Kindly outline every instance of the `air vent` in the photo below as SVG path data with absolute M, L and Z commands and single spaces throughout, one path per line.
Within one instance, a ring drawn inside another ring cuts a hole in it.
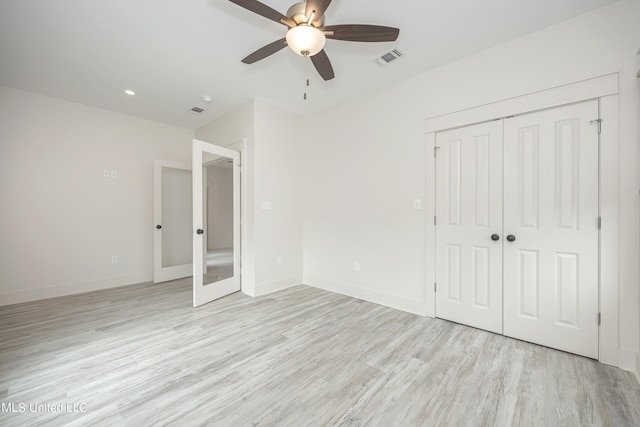
M 396 48 L 386 53 L 375 59 L 376 63 L 381 66 L 385 66 L 390 63 L 396 60 L 401 58 L 405 55 L 403 52 Z
M 204 112 L 206 110 L 200 107 L 194 106 L 188 111 L 194 114 L 200 114 Z

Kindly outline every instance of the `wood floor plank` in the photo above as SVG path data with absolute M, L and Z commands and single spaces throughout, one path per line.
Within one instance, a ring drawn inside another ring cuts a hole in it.
M 191 289 L 189 278 L 159 285 L 143 284 L 16 305 L 0 307 L 0 425 L 102 425 L 325 426 L 404 425 L 431 426 L 640 426 L 640 386 L 632 374 L 587 359 L 437 319 L 425 318 L 303 285 L 255 299 L 238 293 L 195 309 L 191 305 Z M 30 410 L 29 404 L 65 404 L 64 411 Z M 83 404 L 84 411 L 70 411 L 68 405 Z

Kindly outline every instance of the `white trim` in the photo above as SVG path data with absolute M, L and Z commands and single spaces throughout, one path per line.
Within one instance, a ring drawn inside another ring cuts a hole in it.
M 254 290 L 253 296 L 260 296 L 265 295 L 296 286 L 300 285 L 301 281 L 299 276 L 294 276 L 296 277 L 291 277 L 277 280 L 265 283 L 260 283 L 255 285 Z
M 600 193 L 599 200 L 602 223 L 600 238 L 600 302 L 601 323 L 599 333 L 599 362 L 618 367 L 619 323 L 619 220 L 618 216 L 619 204 L 618 188 L 619 184 L 618 123 L 618 95 L 601 97 L 599 106 L 602 123 L 602 131 L 600 137 Z
M 426 305 L 426 310 L 425 315 L 430 317 L 435 318 L 436 314 L 436 304 L 434 288 L 435 278 L 435 256 L 436 228 L 434 223 L 434 219 L 436 214 L 435 203 L 436 195 L 435 193 L 436 167 L 434 154 L 436 143 L 435 133 L 429 133 L 426 137 L 426 167 L 425 171 L 427 184 L 426 187 L 426 200 L 431 202 L 426 202 L 426 264 L 426 273 L 425 296 L 424 300 Z M 435 185 L 429 185 L 430 182 Z
M 624 364 L 635 367 L 635 359 L 631 360 L 622 349 L 618 350 L 619 340 L 619 326 L 618 322 L 619 308 L 618 297 L 619 293 L 618 242 L 619 238 L 618 207 L 619 203 L 618 194 L 618 72 L 604 75 L 527 94 L 431 118 L 425 119 L 427 152 L 435 145 L 435 132 L 515 115 L 592 99 L 600 99 L 600 117 L 603 121 L 600 139 L 601 148 L 600 167 L 600 206 L 602 221 L 600 249 L 601 253 L 600 268 L 600 303 L 601 323 L 599 333 L 599 362 L 620 367 Z M 431 172 L 426 175 L 427 200 L 435 205 L 435 174 Z M 428 244 L 426 265 L 429 270 L 435 268 L 435 253 Z M 432 284 L 427 283 L 426 292 L 426 301 L 435 301 L 435 294 Z M 435 231 L 434 224 L 427 222 L 427 237 L 433 238 Z
M 473 124 L 518 114 L 526 113 L 562 105 L 601 97 L 618 93 L 618 73 L 609 74 L 530 93 L 438 116 L 427 118 L 425 122 L 425 133 L 435 132 L 462 126 L 467 126 Z
M 411 313 L 422 316 L 426 316 L 430 309 L 424 301 L 412 300 L 403 297 L 392 295 L 377 291 L 360 287 L 350 284 L 342 283 L 320 278 L 308 276 L 304 276 L 303 283 L 306 285 L 352 297 Z
M 254 265 L 249 258 L 249 242 L 247 230 L 247 213 L 248 213 L 246 200 L 247 194 L 248 177 L 247 170 L 247 155 L 246 151 L 247 147 L 247 139 L 243 138 L 224 147 L 226 148 L 240 152 L 240 206 L 241 210 L 240 217 L 241 249 L 240 261 L 241 287 L 242 292 L 250 296 L 256 296 L 255 284 L 249 282 L 246 277 L 255 277 L 255 274 L 249 275 L 248 270 L 254 270 Z
M 4 293 L 0 294 L 0 306 L 22 303 L 58 297 L 84 293 L 148 282 L 152 282 L 153 278 L 152 273 L 141 273 L 133 275 L 112 277 L 81 282 L 58 285 L 34 289 Z
M 618 351 L 619 368 L 628 371 L 633 372 L 635 375 L 637 366 L 636 365 L 637 353 L 633 351 L 620 348 Z
M 255 284 L 248 281 L 246 277 L 242 276 L 241 277 L 241 292 L 251 297 L 255 297 L 257 296 Z

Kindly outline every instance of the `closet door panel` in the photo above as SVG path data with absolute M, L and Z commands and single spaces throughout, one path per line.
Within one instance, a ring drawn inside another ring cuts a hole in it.
M 504 244 L 504 334 L 513 337 L 593 358 L 598 358 L 598 291 L 599 287 L 598 248 L 598 140 L 597 127 L 589 123 L 598 117 L 597 101 L 582 103 L 506 119 L 504 125 L 504 232 L 507 238 Z
M 501 246 L 502 220 L 502 123 L 498 121 L 476 125 L 437 134 L 436 143 L 439 148 L 436 163 L 436 280 L 437 284 L 436 301 L 436 316 L 442 318 L 502 334 L 502 250 Z M 492 235 L 498 236 L 498 240 L 492 240 Z

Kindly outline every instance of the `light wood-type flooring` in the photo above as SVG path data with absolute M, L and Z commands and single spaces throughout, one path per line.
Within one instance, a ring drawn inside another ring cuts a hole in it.
M 0 307 L 0 425 L 92 425 L 327 426 L 640 426 L 640 385 L 630 373 L 583 358 L 441 320 L 425 318 L 303 285 L 256 299 L 237 293 L 194 310 L 189 278 L 159 285 L 143 284 L 11 306 Z

